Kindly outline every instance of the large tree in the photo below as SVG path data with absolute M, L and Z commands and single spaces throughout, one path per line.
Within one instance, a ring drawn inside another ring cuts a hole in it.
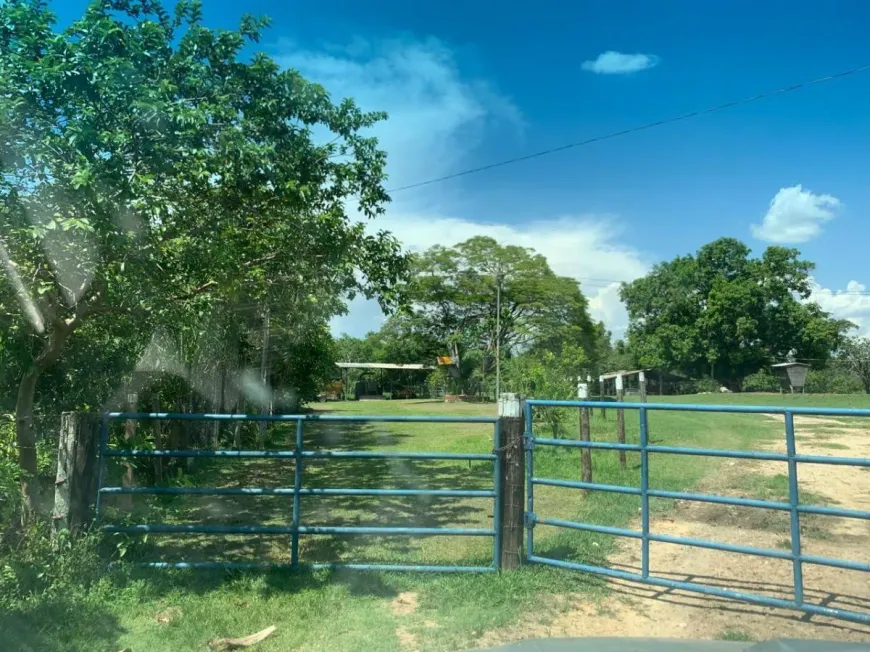
M 437 343 L 443 353 L 449 353 L 461 360 L 470 354 L 477 358 L 482 376 L 492 369 L 497 344 L 504 357 L 533 349 L 559 351 L 566 342 L 592 352 L 595 348 L 597 331 L 588 314 L 586 301 L 575 280 L 554 274 L 544 256 L 527 248 L 500 244 L 493 238 L 478 236 L 452 247 L 435 246 L 414 258 L 411 279 L 405 289 L 409 307 L 404 322 L 420 341 Z
M 853 324 L 834 319 L 809 300 L 812 262 L 801 260 L 799 250 L 773 246 L 767 248 L 760 258 L 751 258 L 749 248 L 737 239 L 722 238 L 704 246 L 693 256 L 682 256 L 656 266 L 647 276 L 622 286 L 620 293 L 629 314 L 629 340 L 631 351 L 642 366 L 665 366 L 696 377 L 705 375 L 738 389 L 744 377 L 775 361 L 781 361 L 792 351 L 799 357 L 822 363 L 837 349 L 843 335 Z
M 850 337 L 845 340 L 841 347 L 839 358 L 846 368 L 859 378 L 866 393 L 870 393 L 870 339 L 863 337 Z
M 97 0 L 68 28 L 55 32 L 53 15 L 41 0 L 10 0 L 0 5 L 0 279 L 0 354 L 17 376 L 16 418 L 23 492 L 28 509 L 34 505 L 36 460 L 33 406 L 40 377 L 62 361 L 69 344 L 96 320 L 135 319 L 138 330 L 162 327 L 173 331 L 183 318 L 203 318 L 215 307 L 243 301 L 267 316 L 278 306 L 284 311 L 283 327 L 342 309 L 335 298 L 359 290 L 388 304 L 404 264 L 397 242 L 387 233 L 371 235 L 346 212 L 349 198 L 367 218 L 380 214 L 388 198 L 383 187 L 385 155 L 364 132 L 384 115 L 361 112 L 350 99 L 334 105 L 324 89 L 261 54 L 242 60 L 243 47 L 258 40 L 265 21 L 245 16 L 236 32 L 203 27 L 199 1 L 180 0 L 171 14 L 156 0 Z M 293 342 L 323 343 L 316 322 Z

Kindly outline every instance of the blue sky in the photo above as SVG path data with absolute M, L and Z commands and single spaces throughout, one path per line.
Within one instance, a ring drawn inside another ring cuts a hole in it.
M 324 84 L 336 98 L 352 96 L 366 109 L 389 111 L 391 118 L 375 130 L 388 154 L 392 188 L 657 120 L 870 63 L 870 5 L 863 1 L 803 2 L 710 1 L 534 3 L 330 0 L 313 3 L 249 0 L 245 3 L 205 0 L 204 13 L 209 26 L 233 27 L 242 12 L 268 14 L 274 21 L 261 46 L 279 61 Z M 410 249 L 453 243 L 481 232 L 546 253 L 556 271 L 584 280 L 594 315 L 620 334 L 626 325 L 614 282 L 641 276 L 655 262 L 688 252 L 721 235 L 742 238 L 758 253 L 770 242 L 795 245 L 816 263 L 817 299 L 826 308 L 860 323 L 864 333 L 870 333 L 870 296 L 854 293 L 870 280 L 865 254 L 870 231 L 870 120 L 870 72 L 725 111 L 394 195 L 388 215 L 377 226 L 395 231 Z M 359 335 L 378 327 L 381 318 L 375 304 L 357 300 L 348 315 L 334 321 L 334 331 Z M 85 2 L 54 3 L 64 23 L 80 11 Z

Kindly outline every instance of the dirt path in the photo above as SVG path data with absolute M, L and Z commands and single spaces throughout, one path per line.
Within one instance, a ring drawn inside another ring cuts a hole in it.
M 481 642 L 482 646 L 533 637 L 611 636 L 759 640 L 782 637 L 870 641 L 870 626 L 685 592 L 614 580 L 609 583 L 613 591 L 599 604 L 570 595 L 560 599 L 559 612 L 549 623 L 526 622 L 506 631 L 490 632 Z M 651 574 L 787 599 L 792 599 L 792 562 L 653 542 L 651 546 Z M 770 548 L 789 548 L 789 522 L 787 513 L 682 501 L 666 516 L 652 517 L 651 530 L 663 534 Z M 870 521 L 805 515 L 802 519 L 803 552 L 870 563 Z M 870 469 L 801 464 L 799 468 L 799 489 L 807 495 L 844 508 L 870 510 Z M 855 611 L 870 612 L 870 574 L 804 564 L 805 601 Z M 870 428 L 859 429 L 831 420 L 810 417 L 796 419 L 798 454 L 870 457 Z M 726 462 L 715 477 L 708 478 L 699 490 L 714 493 L 730 493 L 748 478 L 770 478 L 787 473 L 784 462 Z M 613 567 L 640 573 L 640 543 L 627 540 L 610 560 Z

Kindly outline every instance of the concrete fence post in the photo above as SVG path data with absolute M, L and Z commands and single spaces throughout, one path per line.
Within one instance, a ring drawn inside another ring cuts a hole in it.
M 75 532 L 90 523 L 93 517 L 92 506 L 95 498 L 96 486 L 98 439 L 98 428 L 99 420 L 97 415 L 88 413 L 65 412 L 61 416 L 61 424 L 58 451 L 58 460 L 52 521 L 52 533 L 54 537 L 62 530 Z
M 581 407 L 579 417 L 579 432 L 581 441 L 590 442 L 590 410 L 586 407 Z M 591 448 L 581 448 L 581 479 L 585 482 L 592 482 Z M 577 396 L 579 401 L 585 401 L 589 399 L 589 376 L 586 383 L 578 383 L 578 389 Z
M 626 444 L 625 430 L 624 410 L 620 408 L 617 411 L 617 438 L 619 444 Z M 619 374 L 616 378 L 616 402 L 621 404 L 624 400 L 624 391 L 623 376 Z M 618 453 L 619 463 L 621 468 L 625 469 L 627 465 L 626 458 L 626 453 L 624 449 L 620 449 Z
M 499 448 L 502 455 L 501 502 L 501 569 L 506 570 L 518 569 L 521 564 L 523 545 L 525 494 L 525 454 L 523 438 L 524 432 L 524 398 L 518 394 L 512 393 L 501 393 L 498 403 L 499 431 L 500 435 Z

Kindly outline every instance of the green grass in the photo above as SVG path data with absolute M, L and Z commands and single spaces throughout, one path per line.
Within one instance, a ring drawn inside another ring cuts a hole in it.
M 754 639 L 748 634 L 739 630 L 727 629 L 717 636 L 717 639 L 726 641 L 747 642 L 752 642 Z
M 256 650 L 399 650 L 412 639 L 422 649 L 451 650 L 469 647 L 482 633 L 514 623 L 531 605 L 543 620 L 555 612 L 555 596 L 582 592 L 595 600 L 607 591 L 600 578 L 543 567 L 527 567 L 518 572 L 490 575 L 367 574 L 339 571 L 310 573 L 184 572 L 118 570 L 106 573 L 90 590 L 74 587 L 35 599 L 23 599 L 0 618 L 0 627 L 23 650 L 90 650 L 131 648 L 158 652 L 203 649 L 211 638 L 246 635 L 273 624 L 279 629 Z M 305 497 L 302 502 L 303 523 L 318 524 L 492 527 L 492 501 L 479 499 L 359 498 Z M 305 449 L 476 452 L 492 450 L 492 427 L 485 424 L 341 424 L 324 422 L 305 425 Z M 377 561 L 411 563 L 486 564 L 491 558 L 491 539 L 469 537 L 301 537 L 302 561 Z M 329 461 L 304 466 L 306 487 L 391 487 L 486 488 L 491 486 L 492 463 L 472 462 Z M 783 441 L 782 424 L 759 415 L 653 412 L 649 414 L 650 441 L 656 444 L 746 449 Z M 281 497 L 175 497 L 139 503 L 130 520 L 144 522 L 289 523 L 292 500 Z M 127 557 L 168 560 L 224 559 L 288 561 L 290 537 L 151 537 L 133 548 Z M 624 527 L 638 516 L 639 497 L 538 486 L 535 492 L 536 514 Z M 199 486 L 292 486 L 293 461 L 253 460 L 245 462 L 216 461 L 196 467 L 190 481 Z M 538 526 L 534 535 L 538 554 L 604 565 L 615 544 L 614 537 Z M 495 415 L 492 404 L 446 404 L 434 401 L 379 401 L 320 404 L 315 408 L 335 414 L 460 415 Z M 650 487 L 684 491 L 715 474 L 721 460 L 689 456 L 651 455 Z M 666 397 L 668 401 L 769 404 L 833 405 L 868 403 L 867 397 L 834 397 L 712 395 L 700 397 Z M 621 468 L 615 451 L 593 452 L 593 478 L 596 482 L 639 486 L 639 455 L 628 453 L 626 468 Z M 535 476 L 579 479 L 580 451 L 542 447 L 535 451 Z M 783 500 L 784 479 L 746 476 L 736 489 L 748 495 Z M 616 414 L 610 409 L 605 420 L 596 410 L 592 422 L 593 441 L 616 441 Z M 418 608 L 411 613 L 395 615 L 390 604 L 402 591 L 416 594 Z M 290 448 L 294 429 L 278 425 L 269 432 L 269 447 Z M 577 411 L 564 411 L 560 437 L 577 437 Z M 637 414 L 626 411 L 627 441 L 638 442 Z M 653 510 L 670 510 L 671 501 L 652 500 Z M 550 437 L 546 424 L 539 424 L 538 433 Z

